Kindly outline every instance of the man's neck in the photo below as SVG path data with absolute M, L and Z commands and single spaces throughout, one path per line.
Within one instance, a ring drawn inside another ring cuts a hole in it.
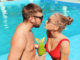
M 33 25 L 29 22 L 23 22 L 23 24 L 24 24 L 27 31 L 31 31 L 31 30 L 33 27 Z

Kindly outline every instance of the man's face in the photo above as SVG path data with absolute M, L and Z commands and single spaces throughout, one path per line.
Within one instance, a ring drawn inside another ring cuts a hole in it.
M 33 16 L 35 21 L 33 25 L 35 26 L 33 27 L 40 27 L 40 25 L 43 19 L 43 16 L 41 12 L 38 12 Z

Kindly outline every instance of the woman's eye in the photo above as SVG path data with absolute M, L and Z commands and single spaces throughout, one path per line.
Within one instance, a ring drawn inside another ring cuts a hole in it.
M 49 20 L 50 20 L 50 19 L 49 18 Z
M 50 19 L 48 19 L 48 22 L 50 22 Z

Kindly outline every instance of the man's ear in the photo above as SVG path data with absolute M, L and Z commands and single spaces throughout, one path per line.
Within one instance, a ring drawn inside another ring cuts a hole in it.
M 35 21 L 34 17 L 30 17 L 29 20 L 31 23 L 34 23 Z

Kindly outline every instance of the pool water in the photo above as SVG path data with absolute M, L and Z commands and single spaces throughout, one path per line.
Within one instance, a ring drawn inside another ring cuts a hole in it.
M 71 5 L 61 4 L 57 2 L 56 3 L 52 2 L 42 2 L 38 3 L 36 1 L 36 5 L 37 4 L 43 9 L 43 16 L 44 16 L 42 24 L 41 24 L 40 28 L 33 28 L 32 31 L 34 35 L 35 38 L 43 39 L 41 38 L 46 37 L 45 42 L 46 44 L 47 37 L 46 33 L 46 29 L 44 27 L 45 22 L 49 17 L 50 16 L 54 13 L 60 13 L 66 16 L 69 16 L 73 18 L 74 19 L 73 23 L 69 26 L 66 27 L 62 33 L 69 38 L 70 42 L 70 54 L 69 59 L 72 60 L 80 60 L 80 52 L 79 54 L 80 48 L 80 12 L 79 14 L 80 10 L 80 9 L 78 5 L 73 5 L 75 4 Z M 12 4 L 8 5 L 9 4 L 0 3 L 0 60 L 7 60 L 7 57 L 9 53 L 10 47 L 10 42 L 14 32 L 15 32 L 15 30 L 18 24 L 22 22 L 23 20 L 22 15 L 21 11 L 22 13 L 22 7 L 23 9 L 24 5 L 28 4 L 30 2 L 22 3 L 24 4 L 16 2 L 16 4 Z M 46 59 L 47 60 L 52 60 L 48 53 L 47 52 Z M 35 43 L 37 43 L 36 40 Z

